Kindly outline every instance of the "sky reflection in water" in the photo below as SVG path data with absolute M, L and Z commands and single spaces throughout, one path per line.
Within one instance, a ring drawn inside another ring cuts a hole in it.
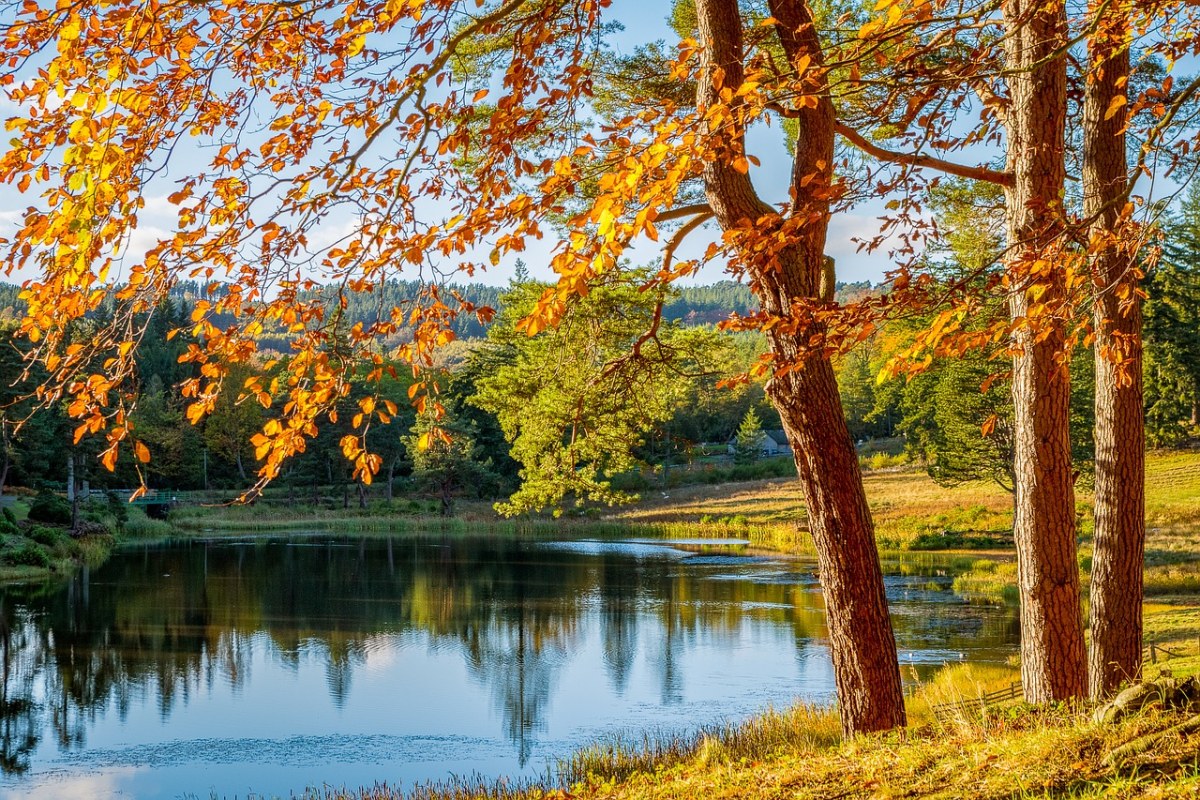
M 745 716 L 768 706 L 830 701 L 833 688 L 822 602 L 811 565 L 792 560 L 743 556 L 696 545 L 665 546 L 654 542 L 540 542 L 487 538 L 384 538 L 354 541 L 294 536 L 265 542 L 197 541 L 123 551 L 101 568 L 55 588 L 9 587 L 0 592 L 3 701 L 0 706 L 0 798 L 82 798 L 285 795 L 309 785 L 368 785 L 382 780 L 404 785 L 465 774 L 533 774 L 578 746 L 625 730 L 676 730 Z M 949 571 L 928 558 L 895 567 L 887 582 L 906 677 L 928 677 L 949 660 L 1001 661 L 1012 651 L 1017 629 L 1012 610 L 963 605 L 950 591 Z

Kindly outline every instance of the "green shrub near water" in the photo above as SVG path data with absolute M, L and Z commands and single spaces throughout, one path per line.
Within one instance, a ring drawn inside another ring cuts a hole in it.
M 127 520 L 121 528 L 122 535 L 126 538 L 166 538 L 171 536 L 175 533 L 175 529 L 168 521 L 152 519 L 140 512 L 129 515 Z
M 15 547 L 5 548 L 0 555 L 0 559 L 6 564 L 17 566 L 26 566 L 46 568 L 50 568 L 53 560 L 43 547 L 34 541 L 26 541 Z
M 70 525 L 72 521 L 72 511 L 70 503 L 63 497 L 44 489 L 36 495 L 30 506 L 28 517 L 31 521 L 63 525 Z
M 16 519 L 10 508 L 4 507 L 2 517 L 0 517 L 0 536 L 14 536 L 19 534 L 19 527 Z

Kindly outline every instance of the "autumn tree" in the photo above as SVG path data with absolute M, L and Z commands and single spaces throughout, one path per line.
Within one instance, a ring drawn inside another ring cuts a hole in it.
M 729 0 L 697 3 L 698 35 L 684 42 L 667 74 L 680 102 L 644 102 L 627 124 L 601 130 L 587 117 L 605 2 L 503 0 L 477 7 L 451 0 L 384 0 L 351 4 L 167 4 L 147 16 L 137 3 L 121 0 L 56 8 L 12 7 L 2 25 L 8 70 L 1 76 L 21 112 L 9 126 L 21 140 L 0 159 L 0 177 L 36 198 L 12 239 L 10 264 L 40 270 L 25 292 L 28 312 L 21 326 L 51 373 L 42 392 L 48 403 L 69 394 L 71 414 L 87 432 L 105 436 L 104 463 L 114 465 L 122 444 L 140 444 L 131 410 L 136 316 L 155 305 L 180 278 L 228 278 L 226 293 L 197 301 L 190 323 L 198 341 L 184 356 L 199 372 L 184 383 L 191 422 L 212 413 L 232 365 L 254 363 L 257 332 L 282 327 L 291 339 L 287 362 L 262 364 L 263 378 L 240 388 L 275 408 L 255 438 L 260 487 L 280 472 L 350 392 L 348 365 L 365 361 L 386 368 L 375 342 L 412 330 L 397 355 L 417 368 L 432 363 L 431 349 L 453 338 L 456 317 L 489 314 L 434 280 L 368 325 L 346 326 L 338 293 L 370 291 L 406 265 L 429 276 L 473 272 L 522 251 L 553 219 L 567 230 L 550 264 L 559 277 L 527 316 L 530 335 L 558 322 L 573 298 L 619 264 L 624 251 L 688 204 L 698 180 L 738 271 L 747 271 L 764 315 L 781 320 L 768 337 L 777 362 L 769 390 L 795 449 L 826 585 L 842 712 L 847 730 L 873 730 L 904 721 L 899 673 L 869 516 L 827 355 L 808 352 L 825 327 L 816 317 L 830 205 L 838 193 L 833 177 L 834 108 L 828 96 L 824 49 L 806 2 L 771 3 L 772 23 L 761 28 Z M 796 106 L 793 198 L 783 214 L 757 196 L 747 176 L 744 129 L 765 108 L 746 75 L 745 28 L 766 34 L 782 61 L 781 97 Z M 145 202 L 193 139 L 215 144 L 167 193 L 178 214 L 175 228 L 140 253 L 123 250 Z M 384 410 L 371 403 L 341 443 L 360 480 L 370 480 L 383 463 L 370 449 L 368 431 Z M 109 294 L 117 300 L 111 321 L 93 341 L 66 348 L 63 327 L 94 310 Z M 312 235 L 326 220 L 342 220 L 348 234 L 325 238 Z M 318 274 L 333 282 L 334 298 L 313 296 Z M 691 270 L 663 258 L 663 283 Z M 484 71 L 458 70 L 466 59 L 487 65 Z M 586 206 L 573 203 L 582 185 Z

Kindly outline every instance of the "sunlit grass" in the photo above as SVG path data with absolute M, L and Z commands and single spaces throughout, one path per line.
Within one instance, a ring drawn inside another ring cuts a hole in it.
M 1200 772 L 1197 768 L 1200 734 L 1171 731 L 1189 715 L 1148 710 L 1113 725 L 1094 724 L 1085 710 L 1062 707 L 992 715 L 968 724 L 924 727 L 843 741 L 818 738 L 755 751 L 723 750 L 706 744 L 679 761 L 658 762 L 620 778 L 597 771 L 566 787 L 551 781 L 504 784 L 477 778 L 410 790 L 380 786 L 362 790 L 324 789 L 309 792 L 309 800 L 545 800 L 552 798 L 583 800 L 681 800 L 685 798 L 885 798 L 908 797 L 980 800 L 987 798 L 1158 798 L 1195 797 L 1200 788 Z M 1145 753 L 1115 765 L 1106 763 L 1106 757 L 1121 745 L 1148 734 L 1161 734 L 1160 742 Z

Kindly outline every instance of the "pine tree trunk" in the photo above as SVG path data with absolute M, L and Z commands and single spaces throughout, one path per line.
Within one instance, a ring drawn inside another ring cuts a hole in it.
M 1095 13 L 1104 13 L 1089 43 L 1089 75 L 1084 98 L 1084 215 L 1091 222 L 1092 266 L 1096 287 L 1094 304 L 1095 352 L 1095 443 L 1094 548 L 1090 600 L 1089 688 L 1092 698 L 1101 700 L 1117 691 L 1123 682 L 1136 679 L 1141 671 L 1143 575 L 1145 536 L 1143 377 L 1142 372 L 1142 308 L 1137 292 L 1135 254 L 1126 251 L 1114 236 L 1121 221 L 1128 181 L 1125 127 L 1127 116 L 1124 103 L 1110 114 L 1115 99 L 1127 96 L 1125 84 L 1129 76 L 1128 23 L 1119 5 L 1106 13 L 1094 2 Z
M 1015 507 L 1014 536 L 1018 557 L 1023 689 L 1028 702 L 1043 703 L 1084 695 L 1087 682 L 1076 543 L 1074 481 L 1070 455 L 1069 414 L 1069 384 L 1063 323 L 1051 314 L 1015 331 L 1013 367 Z M 1062 298 L 1064 278 L 1055 261 L 1054 248 L 1060 246 L 1066 226 L 1062 198 L 1065 184 L 1066 14 L 1062 0 L 1003 0 L 1010 104 L 1007 114 L 1008 166 L 1014 181 L 1006 190 L 1008 240 L 1005 260 L 1011 318 L 1027 320 L 1035 303 L 1054 303 Z
M 824 331 L 811 321 L 790 332 L 773 327 L 768 337 L 779 364 L 804 366 L 776 376 L 767 387 L 791 445 L 806 500 L 810 530 L 817 549 L 821 583 L 825 598 L 842 727 L 847 734 L 882 730 L 906 724 L 902 685 L 872 524 L 856 454 L 848 432 L 832 366 L 823 352 L 805 352 L 808 341 Z M 752 247 L 739 252 L 765 313 L 788 317 L 795 303 L 817 302 L 833 188 L 835 118 L 831 98 L 817 86 L 817 104 L 799 106 L 792 182 L 793 204 L 788 217 L 804 221 L 766 261 Z M 778 212 L 759 198 L 747 174 L 732 166 L 744 147 L 741 133 L 725 129 L 715 133 L 732 152 L 705 162 L 704 181 L 708 204 L 724 232 L 751 242 L 767 225 L 780 223 Z M 697 10 L 704 65 L 696 92 L 699 107 L 718 102 L 722 89 L 736 93 L 744 78 L 742 26 L 737 0 L 697 0 Z M 770 0 L 782 49 L 793 64 L 805 63 L 810 74 L 820 75 L 825 61 L 809 9 L 802 0 Z M 713 76 L 718 68 L 724 75 L 719 86 Z
M 847 428 L 831 363 L 823 359 L 809 359 L 802 371 L 772 381 L 768 389 L 792 448 L 805 498 L 809 528 L 817 551 L 820 580 L 825 601 L 840 712 L 846 733 L 889 729 L 905 724 L 904 702 L 895 644 L 870 512 L 865 494 L 856 451 Z

